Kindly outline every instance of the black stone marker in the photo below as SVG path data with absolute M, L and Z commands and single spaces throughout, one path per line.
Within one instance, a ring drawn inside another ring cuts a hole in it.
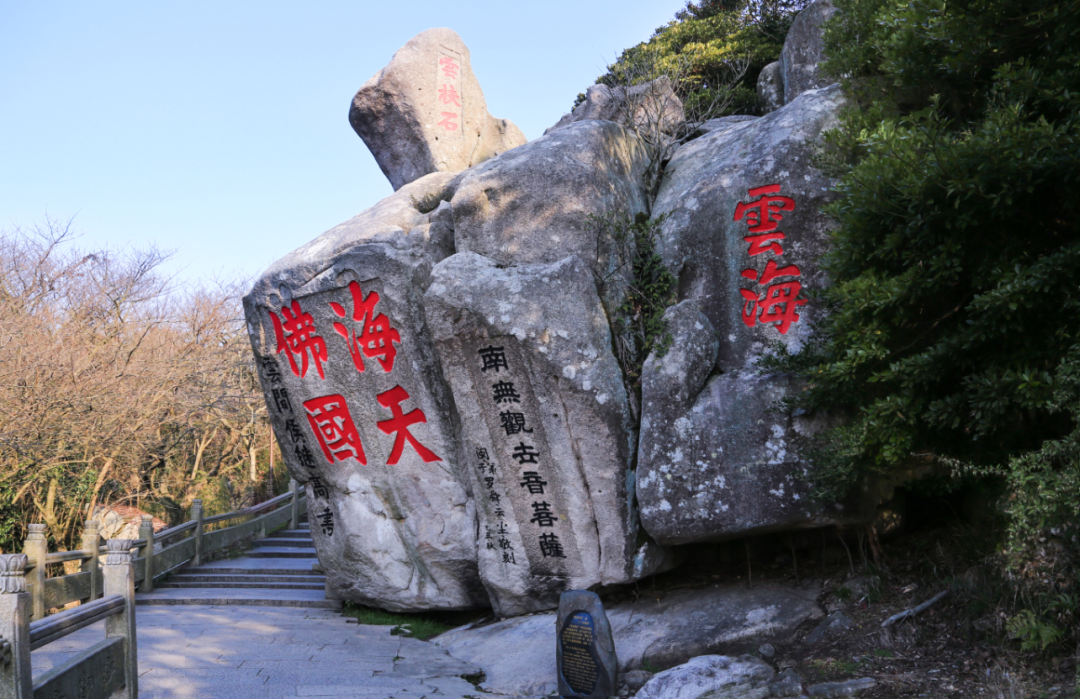
M 594 593 L 581 590 L 562 592 L 557 621 L 557 666 L 559 695 L 565 698 L 607 699 L 615 694 L 618 664 L 610 626 L 599 597 Z

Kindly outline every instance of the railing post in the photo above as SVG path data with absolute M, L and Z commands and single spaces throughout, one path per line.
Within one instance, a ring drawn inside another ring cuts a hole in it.
M 134 581 L 135 577 L 133 556 L 131 550 L 131 540 L 109 539 L 107 543 L 107 553 L 104 568 L 104 595 L 122 595 L 125 600 L 124 612 L 106 618 L 106 637 L 124 637 L 125 675 L 125 699 L 138 699 L 138 679 Z
M 101 574 L 99 568 L 99 553 L 100 541 L 98 522 L 94 520 L 87 520 L 85 523 L 80 545 L 83 550 L 89 550 L 91 554 L 90 558 L 83 560 L 81 566 L 81 571 L 90 573 L 90 589 L 88 601 L 92 601 L 100 597 L 101 587 Z
M 139 537 L 146 542 L 141 551 L 144 559 L 144 578 L 139 589 L 140 592 L 153 592 L 153 582 L 154 568 L 153 563 L 154 533 L 153 528 L 152 515 L 145 514 L 141 516 L 139 532 Z
M 291 512 L 290 529 L 295 530 L 299 528 L 299 508 L 298 483 L 294 478 L 290 478 L 289 485 L 291 496 L 290 502 Z
M 41 619 L 45 617 L 44 595 L 45 591 L 46 561 L 48 547 L 45 524 L 28 524 L 28 537 L 24 544 L 24 554 L 34 559 L 35 565 L 28 577 L 28 583 L 33 585 L 32 594 L 32 618 Z
M 1 554 L 0 559 L 0 699 L 33 699 L 33 691 L 29 629 L 31 609 L 31 596 L 26 591 L 25 568 L 28 557 L 24 554 Z
M 194 531 L 195 545 L 195 552 L 193 560 L 193 565 L 197 566 L 201 564 L 203 544 L 203 507 L 201 499 L 194 499 L 192 503 L 191 513 L 192 519 L 197 523 Z

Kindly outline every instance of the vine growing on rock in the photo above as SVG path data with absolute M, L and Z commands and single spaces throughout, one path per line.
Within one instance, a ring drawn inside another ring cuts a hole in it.
M 652 351 L 661 358 L 670 347 L 673 338 L 662 322 L 663 313 L 674 302 L 677 280 L 663 262 L 656 248 L 656 241 L 665 216 L 649 219 L 643 212 L 631 217 L 625 210 L 603 216 L 592 214 L 586 220 L 598 240 L 598 260 L 602 265 L 604 256 L 599 248 L 603 244 L 610 247 L 606 273 L 596 275 L 601 298 L 608 300 L 606 309 L 612 329 L 615 352 L 631 395 L 640 397 L 640 379 L 645 360 Z

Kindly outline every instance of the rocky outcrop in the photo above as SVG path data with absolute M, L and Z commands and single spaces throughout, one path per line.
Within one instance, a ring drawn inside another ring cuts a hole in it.
M 683 590 L 608 606 L 606 612 L 615 642 L 621 677 L 628 679 L 643 666 L 665 669 L 679 665 L 697 656 L 709 654 L 742 654 L 765 642 L 786 640 L 806 621 L 824 616 L 815 601 L 821 590 L 819 584 L 803 587 L 730 587 Z M 540 695 L 555 691 L 556 614 L 550 613 L 513 618 L 476 628 L 463 626 L 433 639 L 455 656 L 481 667 L 487 676 L 483 689 L 501 694 Z
M 666 214 L 658 246 L 665 262 L 679 280 L 680 296 L 688 300 L 668 313 L 669 329 L 675 339 L 671 353 L 648 358 L 643 369 L 643 402 L 637 490 L 643 526 L 658 542 L 671 544 L 720 539 L 787 528 L 817 526 L 865 517 L 862 501 L 821 510 L 810 503 L 807 465 L 799 452 L 799 442 L 825 425 L 821 416 L 789 415 L 774 410 L 774 403 L 798 389 L 787 376 L 760 376 L 754 366 L 771 342 L 779 342 L 798 353 L 819 310 L 805 299 L 803 289 L 820 288 L 828 283 L 818 261 L 828 248 L 829 221 L 820 208 L 831 200 L 832 181 L 813 165 L 814 150 L 824 131 L 835 125 L 844 100 L 838 86 L 808 92 L 769 116 L 735 123 L 688 143 L 674 154 L 654 208 L 654 215 Z
M 635 695 L 639 699 L 766 699 L 769 695 L 769 684 L 775 674 L 773 668 L 758 658 L 746 655 L 737 658 L 724 656 L 711 655 L 697 657 L 684 664 L 657 674 Z
M 609 240 L 598 239 L 599 231 L 589 216 L 606 216 L 620 210 L 632 216 L 647 210 L 647 199 L 643 179 L 649 156 L 639 141 L 619 125 L 604 121 L 584 121 L 559 129 L 467 171 L 454 180 L 453 212 L 456 250 L 475 252 L 502 264 L 551 263 L 571 255 L 579 257 L 603 277 L 615 263 Z
M 440 198 L 453 175 L 438 173 L 412 183 L 369 210 L 327 232 L 276 263 L 259 278 L 243 304 L 271 422 L 291 475 L 307 487 L 313 538 L 331 590 L 344 599 L 395 609 L 468 608 L 487 604 L 477 568 L 475 542 L 476 512 L 460 477 L 461 457 L 454 430 L 455 410 L 424 321 L 422 296 L 431 267 L 447 253 L 445 210 L 421 214 L 415 202 Z
M 666 77 L 628 88 L 618 87 L 612 88 L 603 84 L 596 84 L 587 89 L 585 100 L 546 131 L 545 135 L 576 122 L 587 120 L 604 120 L 624 124 L 633 124 L 639 129 L 646 129 L 650 132 L 673 133 L 684 123 L 683 104 L 672 88 L 671 80 Z
M 353 100 L 349 115 L 350 124 L 368 147 L 395 190 L 425 175 L 436 172 L 458 172 L 525 143 L 527 139 L 511 121 L 493 118 L 488 112 L 483 93 L 471 67 L 469 51 L 457 33 L 445 27 L 423 31 L 395 53 L 390 63 L 360 88 Z
M 830 0 L 817 0 L 800 11 L 796 17 L 786 37 L 780 60 L 783 84 L 783 103 L 788 104 L 807 91 L 822 88 L 836 81 L 824 75 L 821 65 L 825 59 L 823 35 L 823 23 L 837 11 Z
M 481 575 L 497 614 L 509 616 L 556 606 L 561 591 L 629 582 L 653 571 L 662 560 L 654 546 L 638 542 L 637 518 L 633 507 L 632 470 L 636 433 L 619 367 L 611 351 L 610 330 L 588 265 L 574 255 L 550 264 L 523 264 L 507 267 L 472 252 L 461 252 L 436 265 L 424 300 L 430 332 L 453 392 L 461 422 L 460 440 L 480 522 L 478 546 Z

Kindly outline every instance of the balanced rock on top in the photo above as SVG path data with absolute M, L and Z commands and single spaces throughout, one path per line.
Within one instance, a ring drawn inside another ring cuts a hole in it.
M 458 172 L 526 142 L 524 134 L 511 121 L 493 118 L 488 112 L 482 90 L 471 68 L 469 51 L 457 33 L 447 28 L 434 28 L 417 35 L 396 52 L 390 63 L 360 88 L 353 100 L 349 115 L 350 124 L 368 147 L 395 190 L 427 174 L 435 172 Z

